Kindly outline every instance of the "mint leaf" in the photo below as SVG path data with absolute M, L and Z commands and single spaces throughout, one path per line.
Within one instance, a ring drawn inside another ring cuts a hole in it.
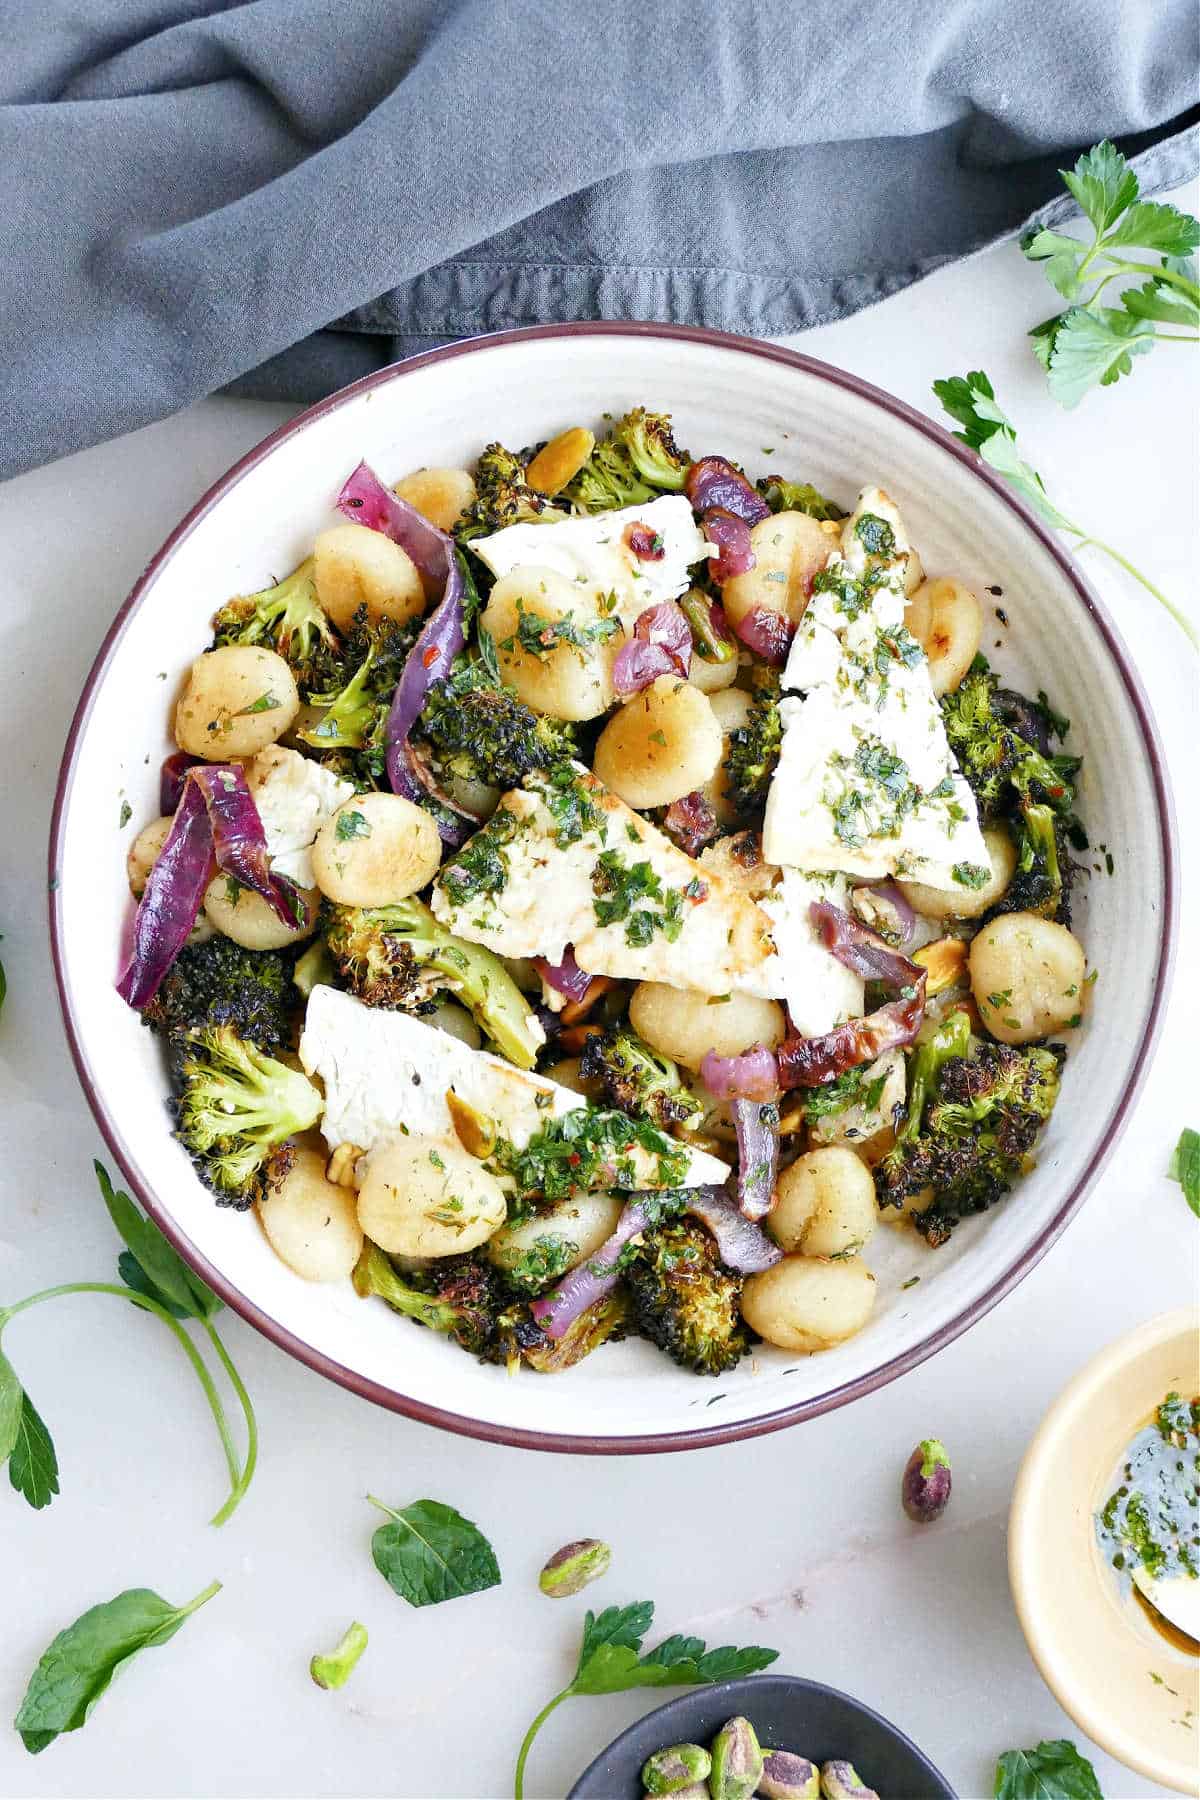
M 48 1505 L 59 1491 L 57 1456 L 49 1432 L 26 1392 L 23 1402 L 17 1437 L 9 1457 L 9 1476 L 12 1487 L 37 1511 Z
M 1185 257 L 1200 246 L 1200 221 L 1167 203 L 1141 201 L 1131 205 L 1113 229 L 1105 231 L 1104 244 L 1106 248 L 1124 247 L 1150 249 L 1170 256 Z
M 1200 1132 L 1186 1127 L 1182 1132 L 1171 1158 L 1167 1176 L 1181 1185 L 1189 1208 L 1200 1218 Z
M 389 1522 L 376 1530 L 371 1541 L 374 1564 L 394 1591 L 415 1607 L 437 1604 L 499 1585 L 501 1577 L 494 1551 L 480 1530 L 452 1507 L 432 1500 L 420 1500 L 397 1512 L 370 1495 L 370 1502 L 389 1515 Z
M 189 1616 L 217 1592 L 221 1584 L 215 1583 L 182 1608 L 173 1606 L 151 1590 L 129 1589 L 109 1601 L 91 1608 L 55 1637 L 35 1667 L 14 1723 L 29 1753 L 37 1754 L 62 1733 L 80 1729 L 117 1674 L 142 1650 L 167 1643 Z
M 1064 316 L 1057 331 L 1049 363 L 1049 383 L 1052 394 L 1067 408 L 1073 408 L 1094 386 L 1111 384 L 1132 370 L 1132 356 L 1150 351 L 1154 334 L 1150 322 L 1114 309 L 1071 308 Z
M 997 1764 L 994 1792 L 995 1800 L 1104 1800 L 1094 1768 L 1068 1739 L 1040 1742 L 1034 1750 L 1011 1750 L 1000 1757 Z
M 1107 140 L 1080 156 L 1073 172 L 1060 171 L 1063 181 L 1099 236 L 1104 234 L 1125 209 L 1138 199 L 1139 181 L 1125 157 Z
M 94 1168 L 110 1218 L 146 1281 L 140 1284 L 123 1258 L 118 1261 L 119 1271 L 128 1286 L 157 1300 L 177 1317 L 209 1318 L 221 1309 L 222 1303 L 202 1279 L 190 1270 L 153 1221 L 142 1214 L 126 1193 L 114 1189 L 104 1166 L 96 1160 Z

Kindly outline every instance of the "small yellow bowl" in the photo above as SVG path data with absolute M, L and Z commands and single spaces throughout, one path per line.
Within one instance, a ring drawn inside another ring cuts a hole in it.
M 1076 1376 L 1050 1408 L 1029 1447 L 1018 1476 L 1010 1514 L 1008 1545 L 1010 1582 L 1019 1619 L 1035 1663 L 1059 1702 L 1088 1736 L 1129 1768 L 1173 1790 L 1195 1794 L 1200 1770 L 1200 1660 L 1159 1633 L 1132 1597 L 1124 1598 L 1096 1543 L 1093 1516 L 1108 1494 L 1124 1450 L 1170 1390 L 1192 1398 L 1200 1388 L 1200 1314 L 1184 1309 L 1156 1317 L 1105 1349 Z

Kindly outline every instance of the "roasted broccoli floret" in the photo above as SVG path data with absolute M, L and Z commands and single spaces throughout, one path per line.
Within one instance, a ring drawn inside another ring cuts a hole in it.
M 777 475 L 772 475 L 760 479 L 755 485 L 773 512 L 800 511 L 822 521 L 839 521 L 847 516 L 845 509 L 826 498 L 811 484 L 797 484 Z
M 713 1237 L 700 1225 L 689 1218 L 657 1226 L 645 1234 L 640 1252 L 625 1273 L 634 1328 L 682 1366 L 699 1374 L 718 1375 L 733 1367 L 749 1348 L 749 1338 L 739 1312 L 740 1281 L 721 1263 Z
M 764 809 L 771 780 L 779 759 L 782 731 L 779 709 L 779 687 L 777 678 L 760 679 L 747 722 L 730 732 L 724 765 L 728 798 L 741 822 L 760 819 Z
M 1017 865 L 1010 884 L 992 912 L 1030 911 L 1070 925 L 1070 890 L 1077 865 L 1070 855 L 1066 821 L 1049 805 L 1029 803 L 1021 807 L 1017 837 Z
M 384 1252 L 368 1239 L 352 1276 L 358 1295 L 380 1297 L 397 1311 L 446 1336 L 482 1361 L 500 1364 L 513 1370 L 523 1364 L 547 1374 L 570 1367 L 605 1341 L 621 1335 L 628 1311 L 626 1297 L 618 1292 L 604 1298 L 579 1316 L 559 1341 L 551 1340 L 529 1312 L 528 1302 L 512 1290 L 498 1270 L 480 1256 L 472 1254 L 437 1259 L 429 1268 L 406 1277 L 399 1274 Z
M 142 1010 L 143 1021 L 160 1033 L 174 1034 L 205 1026 L 230 1026 L 241 1037 L 266 1050 L 290 1041 L 297 998 L 291 975 L 289 958 L 279 951 L 251 951 L 218 934 L 201 943 L 185 946 L 169 969 L 152 1001 Z
M 682 491 L 692 458 L 675 443 L 670 415 L 636 407 L 623 416 L 612 428 L 611 441 L 624 450 L 637 474 L 653 488 L 673 492 Z
M 413 1011 L 425 1006 L 438 991 L 448 990 L 470 1010 L 481 1027 L 510 1061 L 529 1070 L 545 1037 L 531 1009 L 501 962 L 490 951 L 455 936 L 438 922 L 429 908 L 414 897 L 376 908 L 330 907 L 325 929 L 326 941 L 338 970 L 354 994 L 368 1005 Z
M 647 503 L 658 497 L 659 490 L 640 474 L 628 449 L 611 438 L 596 445 L 587 461 L 564 490 L 564 496 L 585 513 L 595 513 Z
M 552 521 L 565 515 L 546 498 L 528 485 L 525 465 L 521 458 L 498 443 L 492 443 L 480 454 L 475 471 L 476 499 L 465 511 L 455 529 L 456 538 L 465 542 L 477 536 L 490 534 L 513 524 L 523 522 Z
M 311 556 L 283 581 L 254 594 L 235 597 L 220 608 L 213 620 L 215 647 L 237 644 L 265 644 L 286 659 L 301 687 L 306 687 L 320 661 L 339 652 L 339 639 L 317 599 Z
M 327 708 L 322 718 L 296 732 L 302 741 L 321 753 L 342 753 L 347 766 L 357 771 L 356 785 L 369 785 L 383 779 L 385 756 L 384 729 L 391 698 L 419 629 L 419 620 L 400 623 L 389 618 L 369 619 L 364 606 L 355 615 L 340 660 L 328 670 L 329 687 L 308 693 L 311 704 Z
M 914 1225 L 932 1246 L 945 1242 L 958 1218 L 985 1210 L 1003 1197 L 1023 1172 L 1027 1157 L 1056 1102 L 1064 1053 L 1060 1047 L 1030 1046 L 1019 1048 L 972 1038 L 965 1013 L 955 1012 L 926 1043 L 919 1044 L 910 1061 L 908 1111 L 893 1146 L 875 1167 L 876 1194 L 881 1205 L 900 1206 L 905 1198 L 933 1189 L 933 1204 L 912 1215 Z
M 651 1049 L 625 1024 L 614 1024 L 586 1039 L 580 1073 L 586 1080 L 600 1080 L 610 1103 L 632 1116 L 649 1119 L 665 1131 L 694 1126 L 703 1116 L 704 1108 L 684 1084 L 675 1063 Z
M 978 657 L 957 689 L 942 698 L 941 707 L 949 744 L 986 820 L 1012 812 L 1020 802 L 1048 802 L 1058 811 L 1068 815 L 1074 800 L 1072 781 L 1080 765 L 1076 756 L 1048 755 L 1016 729 L 1011 718 L 1025 716 L 1006 704 L 1005 692 L 983 658 Z
M 189 1152 L 202 1181 L 214 1192 L 219 1203 L 244 1209 L 258 1197 L 264 1168 L 273 1151 L 288 1139 L 314 1125 L 323 1110 L 322 1096 L 308 1078 L 239 1037 L 229 1025 L 193 1029 L 174 1040 L 174 1069 L 179 1091 L 174 1104 L 177 1136 Z
M 570 723 L 536 714 L 482 662 L 461 658 L 448 679 L 433 684 L 417 729 L 430 745 L 440 772 L 505 788 L 518 786 L 534 771 L 548 769 L 579 754 L 576 736 Z

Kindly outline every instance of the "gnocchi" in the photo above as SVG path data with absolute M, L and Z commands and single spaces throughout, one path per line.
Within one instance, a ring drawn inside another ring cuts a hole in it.
M 936 921 L 977 918 L 997 904 L 1009 886 L 1016 868 L 1017 854 L 1012 836 L 1004 826 L 991 826 L 982 832 L 990 863 L 990 878 L 977 888 L 956 887 L 952 890 L 933 888 L 921 883 L 901 880 L 898 885 L 911 906 L 925 918 Z
M 299 915 L 293 926 L 286 924 L 263 896 L 219 871 L 209 883 L 204 895 L 203 913 L 213 928 L 250 951 L 282 949 L 306 941 L 316 930 L 321 896 L 315 888 L 293 890 Z
M 679 677 L 664 675 L 626 702 L 607 723 L 596 744 L 593 765 L 596 776 L 629 805 L 640 810 L 666 805 L 703 786 L 715 773 L 722 751 L 722 733 L 709 698 Z
M 605 713 L 615 702 L 612 669 L 621 636 L 619 622 L 600 613 L 590 592 L 554 570 L 525 566 L 496 581 L 481 621 L 495 644 L 499 667 L 520 698 L 537 712 L 569 721 L 585 721 Z
M 742 1291 L 742 1314 L 753 1330 L 768 1343 L 793 1352 L 812 1353 L 828 1349 L 856 1334 L 866 1324 L 876 1299 L 876 1281 L 858 1256 L 837 1261 L 790 1254 L 769 1269 L 747 1278 Z
M 321 826 L 312 849 L 312 863 L 317 886 L 326 897 L 340 904 L 362 907 L 378 907 L 407 898 L 425 886 L 439 869 L 442 845 L 435 820 L 424 809 L 398 795 L 379 792 L 357 795 L 343 803 Z
M 353 1270 L 363 1247 L 363 1234 L 357 1218 L 355 1193 L 351 1187 L 337 1185 L 326 1178 L 324 1157 L 317 1151 L 298 1147 L 284 1153 L 278 1173 L 269 1172 L 265 1193 L 256 1207 L 262 1228 L 276 1254 L 302 1279 L 313 1282 L 331 1282 L 346 1279 Z
M 755 560 L 753 568 L 725 582 L 721 598 L 729 621 L 735 629 L 753 612 L 770 611 L 784 616 L 793 630 L 803 615 L 811 595 L 813 578 L 840 544 L 841 525 L 828 521 L 819 521 L 802 512 L 780 512 L 760 521 L 750 530 L 750 541 Z
M 401 624 L 425 611 L 426 595 L 420 574 L 408 554 L 380 532 L 349 521 L 318 534 L 314 544 L 314 579 L 320 605 L 339 631 L 346 632 L 359 608 L 365 606 L 370 618 L 388 617 Z
M 487 1243 L 487 1256 L 497 1267 L 509 1271 L 532 1252 L 536 1254 L 541 1240 L 543 1249 L 562 1252 L 561 1269 L 573 1268 L 595 1254 L 613 1233 L 624 1206 L 624 1196 L 605 1192 L 595 1192 L 576 1196 L 553 1207 L 502 1227 Z
M 208 761 L 222 762 L 251 757 L 283 736 L 292 726 L 301 704 L 296 682 L 288 663 L 273 651 L 250 645 L 228 645 L 205 652 L 193 662 L 175 713 L 175 738 L 181 750 Z
M 721 1056 L 735 1056 L 756 1045 L 777 1046 L 787 1033 L 784 1008 L 776 1001 L 738 993 L 719 998 L 658 983 L 644 981 L 635 988 L 629 1004 L 629 1019 L 635 1030 L 654 1050 L 696 1072 L 710 1050 Z
M 507 1206 L 500 1183 L 457 1142 L 414 1135 L 371 1153 L 358 1194 L 358 1220 L 364 1234 L 388 1254 L 435 1258 L 471 1251 L 485 1243 L 506 1222 Z
M 1001 914 L 979 932 L 972 942 L 968 962 L 972 991 L 982 1021 L 992 1036 L 1012 1046 L 1028 1043 L 1080 1023 L 1084 1003 L 1086 960 L 1082 946 L 1067 927 L 1028 912 Z
M 440 530 L 450 532 L 462 515 L 475 502 L 476 490 L 474 479 L 466 470 L 459 468 L 420 468 L 395 484 L 394 491 Z
M 781 1173 L 778 1181 L 776 1205 L 768 1219 L 768 1229 L 783 1250 L 818 1257 L 840 1257 L 855 1253 L 869 1243 L 879 1219 L 873 1180 L 861 1159 L 850 1149 L 836 1145 L 807 1151 Z
M 949 578 L 925 579 L 911 594 L 906 605 L 905 621 L 909 630 L 925 651 L 934 694 L 940 696 L 952 692 L 958 687 L 978 652 L 982 633 L 982 607 L 975 594 L 958 581 Z

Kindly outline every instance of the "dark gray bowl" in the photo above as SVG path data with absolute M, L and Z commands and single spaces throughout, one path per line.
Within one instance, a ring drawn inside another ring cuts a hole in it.
M 852 1762 L 862 1780 L 885 1800 L 957 1800 L 950 1784 L 906 1736 L 869 1707 L 839 1691 L 805 1679 L 765 1675 L 687 1691 L 629 1727 L 592 1762 L 572 1788 L 567 1800 L 641 1800 L 640 1769 L 654 1751 L 683 1741 L 707 1745 L 728 1719 L 738 1714 L 749 1718 L 763 1744 L 798 1751 L 817 1763 L 838 1758 Z

